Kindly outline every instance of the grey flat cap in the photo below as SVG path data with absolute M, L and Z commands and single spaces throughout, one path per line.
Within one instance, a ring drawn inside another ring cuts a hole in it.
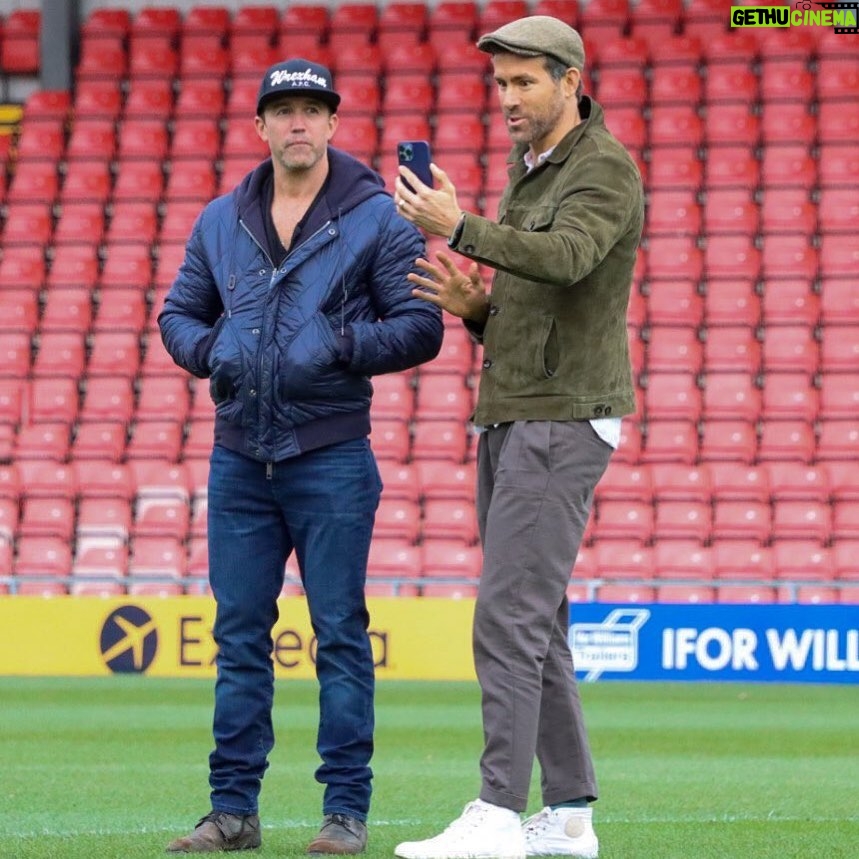
M 481 36 L 477 43 L 478 49 L 491 53 L 506 51 L 527 57 L 550 56 L 562 62 L 568 68 L 574 68 L 583 71 L 585 63 L 585 52 L 583 42 L 578 32 L 567 24 L 556 18 L 549 16 L 536 15 L 522 18 L 511 22 L 490 33 Z

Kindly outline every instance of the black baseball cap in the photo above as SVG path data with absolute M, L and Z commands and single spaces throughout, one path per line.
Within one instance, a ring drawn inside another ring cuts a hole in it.
M 262 79 L 258 94 L 257 115 L 262 115 L 264 103 L 272 97 L 282 95 L 300 95 L 317 98 L 327 104 L 335 113 L 342 98 L 334 89 L 331 71 L 324 66 L 301 58 L 297 58 L 273 64 L 266 72 Z

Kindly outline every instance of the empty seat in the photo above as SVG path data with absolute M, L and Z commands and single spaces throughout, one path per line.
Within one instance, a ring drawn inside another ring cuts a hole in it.
M 703 388 L 703 414 L 706 420 L 717 419 L 755 421 L 761 413 L 761 392 L 756 386 L 753 378 L 744 373 L 728 372 L 707 373 Z
M 66 375 L 77 378 L 82 375 L 86 359 L 85 340 L 82 332 L 46 331 L 39 336 L 37 350 L 33 363 L 33 374 L 39 376 L 59 376 Z
M 702 397 L 694 375 L 686 372 L 650 373 L 644 393 L 646 411 L 649 419 L 697 421 L 701 413 Z
M 822 546 L 828 539 L 832 528 L 832 515 L 828 503 L 809 499 L 796 500 L 776 498 L 773 503 L 772 522 L 774 539 L 811 540 Z
M 776 602 L 776 591 L 774 587 L 762 584 L 749 584 L 731 585 L 725 584 L 719 586 L 716 593 L 716 602 L 726 604 L 770 604 Z
M 810 153 L 810 147 L 805 144 L 776 144 L 762 146 L 760 165 L 760 178 L 763 188 L 780 187 L 800 187 L 811 191 L 817 183 L 817 162 Z
M 752 374 L 757 372 L 761 363 L 761 345 L 755 335 L 755 331 L 745 326 L 738 326 L 711 327 L 707 330 L 704 342 L 704 364 L 708 373 L 728 371 Z
M 13 573 L 17 576 L 68 576 L 71 568 L 72 556 L 69 542 L 61 537 L 33 535 L 19 538 L 17 545 L 17 554 L 13 564 Z
M 599 503 L 596 508 L 595 532 L 598 540 L 613 539 L 636 540 L 643 544 L 647 543 L 653 534 L 654 518 L 653 508 L 650 504 L 626 500 L 622 501 L 605 500 Z
M 801 420 L 765 420 L 761 422 L 758 450 L 758 458 L 762 461 L 785 460 L 795 460 L 801 462 L 810 462 L 815 456 L 816 442 L 812 423 Z
M 740 419 L 712 419 L 703 422 L 699 452 L 701 460 L 711 465 L 717 462 L 728 461 L 743 463 L 752 463 L 758 455 L 758 441 L 754 423 Z
M 693 419 L 654 419 L 648 418 L 645 438 L 636 459 L 644 463 L 668 462 L 693 463 L 697 460 L 699 453 L 699 441 L 697 425 Z
M 595 497 L 596 501 L 627 499 L 645 501 L 650 501 L 653 491 L 651 476 L 652 468 L 642 465 L 624 462 L 612 459 L 595 489 Z
M 657 566 L 659 570 L 659 547 L 664 542 L 671 542 L 689 540 L 695 541 L 697 545 L 702 545 L 709 539 L 712 515 L 709 501 L 683 500 L 661 500 L 656 503 L 653 533 L 653 537 L 657 544 Z
M 725 540 L 714 543 L 712 557 L 714 574 L 718 579 L 733 580 L 756 580 L 764 582 L 771 580 L 774 574 L 774 563 L 771 548 L 762 546 L 755 540 Z
M 726 539 L 739 539 L 754 540 L 763 545 L 769 538 L 771 530 L 771 511 L 769 505 L 761 502 L 737 500 L 717 500 L 714 505 L 713 514 L 712 536 L 715 541 Z
M 433 420 L 425 419 L 415 423 L 412 441 L 412 456 L 415 460 L 422 459 L 446 459 L 456 463 L 465 461 L 469 447 L 469 439 L 466 426 L 460 419 L 446 420 Z
M 127 456 L 132 459 L 141 458 L 157 459 L 172 462 L 178 461 L 182 449 L 183 435 L 182 424 L 178 421 L 164 419 L 157 421 L 147 421 L 140 423 L 135 423 L 132 428 L 132 433 L 127 446 Z
M 830 550 L 813 539 L 788 539 L 775 542 L 773 548 L 774 574 L 778 579 L 793 581 L 828 581 L 834 579 L 835 569 Z
M 794 280 L 787 279 L 764 284 L 761 306 L 762 310 L 762 321 L 765 326 L 782 325 L 803 325 L 812 331 L 817 324 L 820 316 L 821 299 L 819 294 L 805 278 L 799 278 Z M 827 340 L 824 336 L 820 349 L 826 349 Z
M 620 539 L 600 541 L 594 549 L 595 554 L 596 574 L 601 578 L 612 580 L 632 579 L 637 580 L 651 580 L 655 575 L 654 550 L 650 547 L 641 545 L 637 540 L 625 541 Z M 579 572 L 578 562 L 575 569 Z
M 140 536 L 133 539 L 128 564 L 128 577 L 138 577 L 157 578 L 167 582 L 178 580 L 185 576 L 187 559 L 184 547 L 177 538 Z

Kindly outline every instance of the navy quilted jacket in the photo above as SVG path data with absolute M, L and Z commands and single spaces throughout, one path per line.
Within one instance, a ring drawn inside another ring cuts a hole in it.
M 274 266 L 267 251 L 260 189 L 273 168 L 270 159 L 258 166 L 231 192 L 210 202 L 198 217 L 186 246 L 185 256 L 158 319 L 164 345 L 178 365 L 200 378 L 207 378 L 216 409 L 215 442 L 259 461 L 278 461 L 324 445 L 366 435 L 370 428 L 371 375 L 404 370 L 437 356 L 444 332 L 439 309 L 412 296 L 406 273 L 416 270 L 413 260 L 425 254 L 425 243 L 419 231 L 398 215 L 380 177 L 346 153 L 329 146 L 330 182 L 313 212 L 313 223 L 306 238 L 293 247 L 279 268 Z

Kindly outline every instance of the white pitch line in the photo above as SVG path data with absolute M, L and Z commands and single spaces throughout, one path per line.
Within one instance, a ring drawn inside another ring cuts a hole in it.
M 605 825 L 632 825 L 697 824 L 703 823 L 722 824 L 745 823 L 834 823 L 859 822 L 859 816 L 836 817 L 832 816 L 771 816 L 739 815 L 687 817 L 657 817 L 637 818 L 608 816 L 599 816 L 595 821 L 596 826 Z M 135 829 L 114 829 L 104 828 L 73 830 L 53 829 L 46 828 L 30 831 L 0 832 L 0 836 L 17 840 L 41 837 L 122 836 L 174 833 L 188 827 L 187 822 L 171 826 L 146 826 Z M 310 821 L 287 821 L 262 823 L 263 830 L 276 831 L 295 829 L 316 829 L 319 824 L 318 820 Z M 395 820 L 376 820 L 371 818 L 369 825 L 370 829 L 382 827 L 425 826 L 430 821 L 409 819 Z

